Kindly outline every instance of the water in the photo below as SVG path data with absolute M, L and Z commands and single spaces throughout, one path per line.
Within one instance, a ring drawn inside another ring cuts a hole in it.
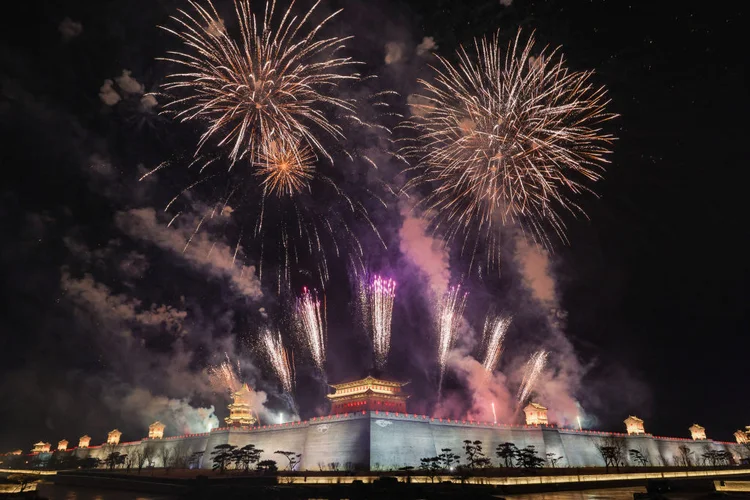
M 47 483 L 41 483 L 38 488 L 40 496 L 49 500 L 175 500 L 177 497 L 97 488 L 74 487 Z M 646 491 L 644 487 L 633 487 L 631 488 L 616 488 L 592 490 L 541 493 L 514 495 L 502 495 L 509 500 L 633 500 L 633 493 Z
M 50 500 L 173 500 L 177 497 L 154 494 L 103 489 L 99 488 L 88 488 L 57 485 L 50 483 L 40 483 L 37 489 L 40 497 Z
M 646 493 L 645 487 L 630 487 L 628 488 L 615 488 L 591 490 L 541 493 L 513 495 L 503 495 L 509 500 L 607 500 L 633 500 L 633 494 L 637 492 Z

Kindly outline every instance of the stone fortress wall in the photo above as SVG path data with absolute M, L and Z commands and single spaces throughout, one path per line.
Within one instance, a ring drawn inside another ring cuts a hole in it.
M 171 453 L 184 457 L 198 451 L 204 451 L 200 466 L 209 470 L 212 465 L 210 453 L 218 444 L 231 444 L 240 447 L 250 444 L 264 450 L 261 459 L 277 460 L 280 470 L 285 468 L 285 458 L 273 453 L 279 449 L 303 454 L 299 470 L 316 470 L 336 462 L 341 469 L 357 466 L 374 470 L 393 469 L 404 466 L 418 466 L 421 458 L 437 456 L 444 447 L 462 455 L 463 440 L 481 440 L 487 455 L 497 464 L 494 450 L 498 444 L 510 442 L 521 448 L 533 444 L 542 459 L 550 452 L 563 457 L 557 465 L 574 467 L 605 466 L 596 446 L 607 435 L 621 436 L 627 441 L 627 449 L 641 449 L 654 466 L 672 465 L 681 445 L 687 445 L 697 460 L 708 448 L 731 452 L 738 461 L 743 454 L 741 445 L 727 442 L 661 437 L 646 434 L 632 435 L 558 428 L 551 426 L 517 426 L 433 418 L 425 416 L 374 411 L 364 411 L 314 418 L 308 421 L 250 427 L 219 428 L 207 433 L 119 443 L 115 451 L 131 454 L 136 447 L 152 447 L 156 467 L 162 466 L 162 449 L 168 448 Z M 74 448 L 57 453 L 102 459 L 113 450 L 111 444 L 86 448 Z

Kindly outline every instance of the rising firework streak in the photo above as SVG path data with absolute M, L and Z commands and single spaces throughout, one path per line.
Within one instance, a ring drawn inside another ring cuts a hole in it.
M 283 345 L 280 332 L 273 334 L 270 330 L 266 330 L 263 335 L 262 340 L 265 351 L 271 365 L 279 378 L 286 393 L 291 394 L 293 389 L 294 378 L 293 373 L 293 368 L 286 350 Z
M 366 313 L 368 314 L 376 365 L 380 369 L 384 368 L 390 348 L 392 316 L 396 285 L 394 280 L 375 275 L 365 287 Z
M 539 243 L 548 244 L 547 227 L 565 239 L 565 226 L 559 212 L 583 213 L 573 197 L 591 189 L 586 185 L 601 179 L 609 145 L 615 139 L 601 131 L 601 124 L 615 116 L 605 111 L 608 101 L 604 88 L 594 86 L 590 79 L 592 72 L 569 71 L 559 50 L 543 50 L 534 56 L 534 36 L 523 45 L 520 32 L 504 53 L 497 36 L 475 40 L 473 50 L 459 49 L 456 63 L 439 55 L 433 81 L 420 80 L 423 92 L 417 97 L 421 104 L 412 105 L 414 117 L 404 125 L 414 131 L 416 139 L 405 142 L 401 154 L 415 160 L 415 176 L 404 186 L 407 191 L 422 187 L 427 194 L 420 202 L 426 213 L 432 214 L 432 224 L 442 229 L 448 240 L 461 239 L 461 248 L 476 248 L 479 241 L 486 254 L 485 267 L 498 267 L 500 225 L 519 225 Z
M 321 304 L 314 292 L 304 288 L 301 296 L 297 299 L 296 316 L 301 343 L 307 347 L 316 366 L 321 373 L 325 373 L 326 348 L 326 337 L 324 316 L 321 312 Z
M 505 335 L 512 321 L 512 317 L 488 317 L 485 322 L 483 339 L 486 351 L 485 358 L 483 364 L 485 370 L 489 373 L 493 372 L 496 368 L 501 354 Z
M 458 285 L 450 288 L 445 294 L 439 306 L 438 319 L 438 359 L 440 371 L 439 387 L 442 387 L 442 381 L 447 365 L 448 357 L 455 341 L 465 307 L 467 294 L 462 292 L 460 286 Z
M 548 355 L 547 351 L 542 350 L 534 353 L 527 362 L 525 367 L 524 374 L 518 396 L 519 407 L 523 405 L 534 389 L 537 381 L 545 366 Z

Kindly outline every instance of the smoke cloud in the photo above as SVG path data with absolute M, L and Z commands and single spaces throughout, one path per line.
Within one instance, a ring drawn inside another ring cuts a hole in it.
M 417 45 L 416 50 L 417 55 L 421 57 L 427 56 L 431 54 L 433 50 L 435 50 L 439 48 L 435 42 L 433 37 L 424 37 L 421 43 Z
M 228 279 L 236 291 L 251 299 L 256 300 L 262 297 L 261 284 L 255 273 L 255 266 L 235 265 L 235 254 L 233 249 L 223 242 L 213 240 L 204 232 L 193 234 L 197 223 L 193 218 L 183 215 L 183 220 L 175 226 L 171 227 L 159 221 L 153 208 L 139 208 L 115 214 L 115 222 L 118 228 L 131 237 L 151 242 L 158 247 L 184 259 L 198 270 L 217 278 Z
M 426 220 L 412 215 L 412 211 L 406 206 L 402 206 L 401 211 L 403 221 L 399 230 L 400 246 L 401 253 L 417 267 L 427 278 L 431 289 L 436 297 L 441 297 L 448 288 L 450 277 L 450 270 L 448 249 L 443 241 L 428 235 L 428 224 Z
M 514 399 L 508 390 L 505 376 L 499 372 L 489 374 L 478 360 L 464 352 L 454 350 L 448 364 L 450 368 L 465 385 L 470 394 L 468 409 L 465 401 L 450 395 L 437 405 L 436 412 L 438 416 L 450 418 L 466 418 L 479 421 L 493 422 L 496 417 L 498 422 L 507 422 L 511 420 L 514 409 Z M 495 409 L 493 413 L 493 402 Z
M 147 430 L 148 425 L 158 420 L 166 425 L 165 435 L 174 435 L 192 433 L 202 433 L 219 427 L 219 421 L 214 412 L 214 407 L 200 408 L 193 408 L 186 399 L 173 399 L 163 396 L 154 395 L 148 390 L 140 387 L 129 390 L 122 395 L 106 393 L 105 402 L 112 409 L 118 411 L 124 420 L 132 422 L 137 422 Z
M 58 26 L 58 30 L 60 33 L 64 41 L 67 41 L 78 36 L 82 33 L 83 28 L 81 23 L 74 21 L 68 17 L 65 17 Z
M 100 89 L 99 95 L 100 99 L 105 105 L 109 106 L 113 106 L 121 100 L 121 96 L 117 93 L 113 86 L 114 82 L 110 79 L 106 79 Z
M 385 50 L 386 54 L 384 59 L 386 64 L 389 65 L 397 63 L 403 61 L 405 56 L 406 48 L 405 44 L 401 42 L 392 42 L 394 41 L 385 43 Z

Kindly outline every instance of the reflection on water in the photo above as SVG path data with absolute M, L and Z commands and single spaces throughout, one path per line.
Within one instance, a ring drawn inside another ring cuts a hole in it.
M 614 488 L 593 490 L 577 491 L 570 491 L 542 493 L 515 495 L 505 495 L 505 498 L 515 500 L 633 500 L 633 494 L 637 492 L 646 492 L 645 487 L 632 487 L 630 488 Z
M 111 490 L 96 488 L 88 488 L 57 485 L 50 483 L 40 483 L 37 489 L 39 496 L 51 500 L 172 500 L 176 497 L 142 493 Z
M 58 486 L 51 483 L 41 483 L 38 487 L 39 496 L 50 500 L 175 500 L 176 497 L 169 496 L 93 488 L 88 488 L 64 486 Z M 512 495 L 503 495 L 509 500 L 632 500 L 634 492 L 645 492 L 645 487 L 634 487 L 632 488 L 616 488 L 580 491 L 573 491 Z

